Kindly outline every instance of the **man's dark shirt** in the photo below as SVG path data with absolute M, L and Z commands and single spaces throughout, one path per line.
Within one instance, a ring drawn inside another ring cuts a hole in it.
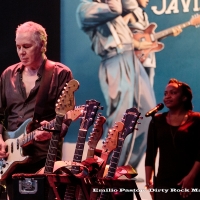
M 0 81 L 0 104 L 1 114 L 0 133 L 3 133 L 3 125 L 2 121 L 6 118 L 7 124 L 3 124 L 8 131 L 14 131 L 19 128 L 22 123 L 27 119 L 33 117 L 34 110 L 36 99 L 42 76 L 44 68 L 44 64 L 39 68 L 38 73 L 38 79 L 36 80 L 34 88 L 30 92 L 29 96 L 27 98 L 26 93 L 25 86 L 22 79 L 22 72 L 24 68 L 20 62 L 9 67 L 2 73 Z M 64 65 L 60 63 L 56 63 L 54 68 L 51 82 L 49 88 L 48 99 L 46 104 L 45 102 L 45 108 L 44 113 L 41 120 L 45 120 L 49 121 L 55 117 L 55 106 L 56 102 L 60 95 L 66 83 L 72 79 L 72 74 L 70 69 Z M 36 157 L 40 159 L 45 158 L 48 149 L 49 141 L 42 142 L 34 142 L 34 147 L 32 150 L 32 154 Z M 5 108 L 5 114 L 2 113 Z

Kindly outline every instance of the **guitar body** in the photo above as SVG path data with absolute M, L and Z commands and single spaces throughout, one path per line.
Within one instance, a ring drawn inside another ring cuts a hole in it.
M 24 133 L 26 134 L 26 130 L 27 126 L 31 121 L 32 119 L 30 118 L 26 120 L 25 120 L 17 130 L 13 131 L 6 131 L 4 135 L 5 135 L 4 137 L 4 141 L 8 139 L 14 138 L 18 138 L 20 136 Z
M 137 40 L 138 41 L 142 42 L 143 41 L 152 42 L 152 47 L 148 49 L 138 50 L 136 49 L 134 50 L 136 55 L 142 64 L 145 61 L 149 54 L 149 53 L 153 52 L 157 52 L 161 51 L 164 47 L 164 44 L 155 40 L 154 36 L 155 30 L 157 26 L 155 23 L 152 23 L 142 32 L 133 33 L 135 32 L 132 29 L 133 34 L 133 38 Z
M 6 133 L 7 137 L 11 137 L 9 138 L 11 139 L 7 139 L 5 142 L 8 147 L 8 151 L 9 155 L 7 159 L 5 160 L 1 160 L 0 163 L 0 180 L 2 180 L 6 178 L 14 169 L 17 164 L 23 164 L 28 162 L 29 160 L 29 156 L 24 156 L 22 150 L 21 146 L 19 144 L 19 139 L 23 138 L 23 133 L 26 133 L 26 128 L 29 123 L 31 120 L 32 119 L 28 119 L 15 131 Z M 16 138 L 11 138 L 12 137 L 18 137 Z

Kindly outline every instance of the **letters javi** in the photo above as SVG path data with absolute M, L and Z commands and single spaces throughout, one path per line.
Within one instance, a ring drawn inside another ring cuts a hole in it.
M 194 5 L 193 10 L 194 12 L 198 12 L 200 9 L 199 10 L 200 5 L 199 4 L 199 0 L 171 0 L 170 4 L 169 1 L 170 0 L 166 1 L 168 0 L 162 0 L 162 6 L 160 10 L 158 10 L 158 6 L 151 6 L 151 10 L 157 15 L 167 14 L 171 14 L 172 12 L 175 13 L 179 13 L 179 7 L 183 8 L 183 12 L 189 12 L 189 9 L 191 4 Z M 183 5 L 180 5 L 181 4 Z

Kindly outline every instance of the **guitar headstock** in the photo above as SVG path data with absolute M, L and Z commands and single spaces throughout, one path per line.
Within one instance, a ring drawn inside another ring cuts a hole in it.
M 200 23 L 200 15 L 198 14 L 196 14 L 192 16 L 190 20 L 190 24 L 194 26 L 199 27 Z
M 85 106 L 83 105 L 81 106 L 75 106 L 75 109 L 73 110 L 71 110 L 66 113 L 66 117 L 67 119 L 71 119 L 73 121 L 77 120 L 83 113 Z
M 61 115 L 61 116 L 65 115 L 67 111 L 72 110 L 74 109 L 75 103 L 74 93 L 79 87 L 79 82 L 77 80 L 73 79 L 69 81 L 64 88 L 58 100 L 57 101 L 55 110 L 57 115 Z
M 135 128 L 136 125 L 138 120 L 141 113 L 139 113 L 137 109 L 132 107 L 132 108 L 126 110 L 126 113 L 125 113 L 123 118 L 122 121 L 124 124 L 124 129 L 121 136 L 124 140 L 126 138 L 128 134 L 132 133 Z
M 102 136 L 103 132 L 103 125 L 106 121 L 106 118 L 103 116 L 98 115 L 96 120 L 94 124 L 93 132 L 91 133 L 89 138 L 88 145 L 90 148 L 95 149 L 98 143 Z
M 107 152 L 108 153 L 114 150 L 117 146 L 119 132 L 121 132 L 123 130 L 124 126 L 125 125 L 121 122 L 116 122 L 114 127 L 112 127 L 109 131 L 108 135 L 102 147 L 103 151 L 103 152 Z
M 100 103 L 97 101 L 93 99 L 91 100 L 87 100 L 86 103 L 83 113 L 83 118 L 82 116 L 81 124 L 80 128 L 83 129 L 88 130 L 88 129 L 94 122 L 96 115 L 98 111 L 101 107 L 100 108 Z
M 90 132 L 90 136 L 88 142 L 88 146 L 93 149 L 95 149 L 97 145 L 103 134 L 103 126 L 106 121 L 106 118 L 104 116 L 100 116 L 98 115 L 96 120 L 94 124 L 94 128 L 93 129 L 91 134 Z

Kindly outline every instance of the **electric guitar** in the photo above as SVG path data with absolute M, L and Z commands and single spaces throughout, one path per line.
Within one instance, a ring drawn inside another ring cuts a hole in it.
M 104 162 L 101 167 L 101 168 L 98 173 L 97 176 L 101 178 L 103 176 L 107 162 L 108 158 L 111 153 L 117 146 L 118 136 L 120 131 L 121 133 L 122 129 L 123 131 L 124 125 L 122 122 L 118 122 L 109 130 L 108 135 L 102 147 L 102 150 L 101 157 L 104 161 Z M 96 200 L 98 196 L 98 193 L 92 191 L 92 189 L 91 187 L 90 194 L 90 200 Z
M 82 159 L 83 152 L 86 138 L 87 132 L 89 128 L 94 122 L 98 109 L 101 109 L 100 104 L 100 103 L 95 100 L 88 100 L 90 101 L 86 101 L 86 103 L 79 131 L 78 135 L 78 139 L 76 145 L 75 151 L 73 159 L 73 162 L 76 162 L 81 163 Z M 76 189 L 76 185 L 70 184 L 68 184 L 65 192 L 64 199 L 65 200 L 72 200 L 76 199 L 75 195 Z M 72 166 L 72 168 L 71 170 L 73 174 L 76 174 L 80 173 L 80 167 L 78 166 Z
M 136 55 L 142 64 L 145 61 L 148 56 L 150 52 L 157 52 L 161 51 L 164 47 L 164 44 L 160 42 L 158 42 L 158 40 L 167 36 L 168 36 L 173 33 L 173 29 L 176 27 L 185 28 L 191 26 L 196 26 L 200 25 L 200 15 L 198 14 L 196 14 L 191 17 L 190 21 L 186 22 L 170 28 L 164 30 L 159 32 L 155 33 L 155 29 L 157 28 L 157 24 L 153 23 L 150 23 L 150 24 L 144 31 L 140 32 L 135 32 L 134 28 L 130 28 L 133 34 L 133 38 L 140 42 L 145 41 L 152 42 L 152 47 L 148 49 L 141 49 L 143 50 L 136 49 L 134 50 Z
M 120 132 L 123 131 L 124 127 L 124 124 L 121 122 L 116 122 L 114 126 L 110 129 L 107 137 L 102 147 L 102 150 L 101 157 L 104 161 L 103 165 L 102 165 L 101 169 L 98 174 L 98 177 L 103 177 L 105 169 L 107 162 L 108 159 L 110 154 L 111 154 L 113 150 L 117 148 L 118 141 L 119 135 Z
M 112 180 L 115 176 L 115 174 L 119 160 L 121 151 L 123 146 L 124 141 L 128 135 L 132 133 L 135 128 L 136 125 L 139 118 L 140 114 L 136 108 L 129 108 L 131 109 L 127 109 L 123 119 L 122 122 L 124 123 L 124 127 L 122 131 L 120 133 L 119 131 L 119 136 L 118 140 L 117 147 L 113 152 L 110 162 L 110 164 L 106 178 L 112 178 Z M 101 192 L 99 200 L 105 200 L 108 198 L 109 194 L 110 193 L 102 192 Z
M 4 142 L 6 143 L 9 155 L 6 159 L 1 159 L 0 164 L 0 180 L 2 180 L 6 178 L 14 169 L 18 164 L 23 164 L 28 162 L 32 158 L 31 157 L 23 155 L 23 147 L 27 146 L 33 142 L 35 134 L 35 130 L 29 133 L 26 133 L 26 128 L 31 120 L 33 119 L 27 119 L 17 130 L 13 132 L 9 132 L 8 135 L 18 138 L 8 139 Z M 57 125 L 56 120 L 58 121 L 59 116 L 62 116 L 64 118 L 65 113 L 70 110 L 70 114 L 68 113 L 66 114 L 66 118 L 68 114 L 75 120 L 76 116 L 77 116 L 76 112 L 78 113 L 82 112 L 83 108 L 78 108 L 78 110 L 74 111 L 73 112 L 75 102 L 74 97 L 74 91 L 76 91 L 77 90 L 79 86 L 79 82 L 73 79 L 67 83 L 62 92 L 62 94 L 58 100 L 57 104 L 56 105 L 56 119 L 51 120 L 51 121 L 44 125 L 40 127 L 41 131 L 43 129 L 50 129 L 55 128 L 55 130 L 58 129 Z
M 99 113 L 97 116 L 97 118 L 94 123 L 94 128 L 92 129 L 92 133 L 90 133 L 90 136 L 88 142 L 88 148 L 89 146 L 86 158 L 86 160 L 81 163 L 84 163 L 88 161 L 87 159 L 94 158 L 95 150 L 97 145 L 103 134 L 103 126 L 106 121 L 106 118 Z M 85 198 L 85 197 L 81 189 L 80 189 L 78 197 L 78 200 L 84 200 Z M 95 160 L 94 161 L 95 163 Z M 90 174 L 89 175 L 90 177 Z

